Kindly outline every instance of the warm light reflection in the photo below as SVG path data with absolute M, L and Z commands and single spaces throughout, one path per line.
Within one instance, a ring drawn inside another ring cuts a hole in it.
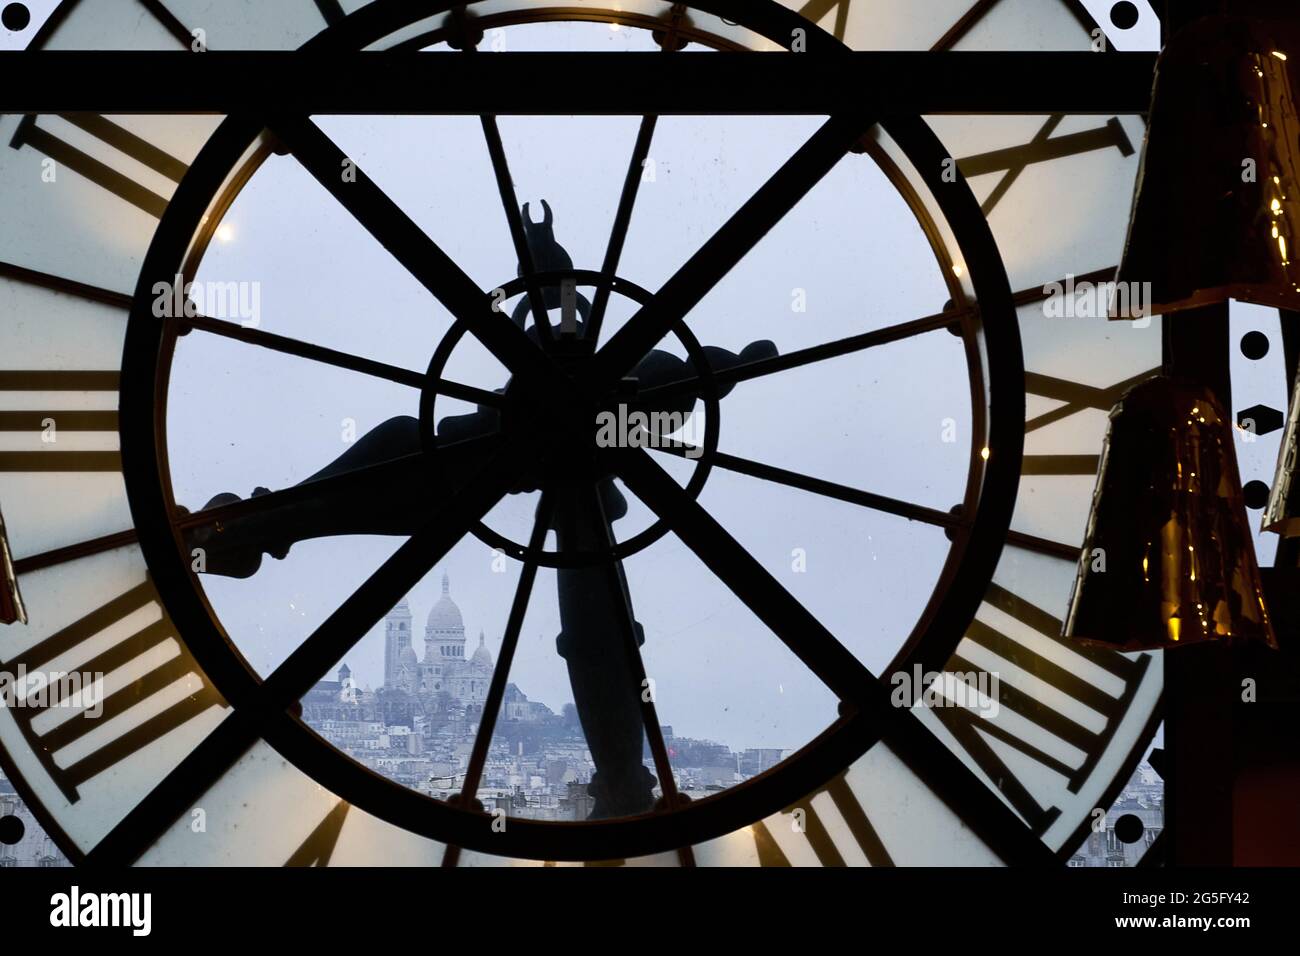
M 1117 283 L 1149 282 L 1152 312 L 1160 314 L 1232 300 L 1300 311 L 1300 286 L 1290 261 L 1289 239 L 1300 230 L 1300 198 L 1294 184 L 1300 181 L 1300 79 L 1285 50 L 1300 41 L 1300 31 L 1291 25 L 1231 15 L 1206 16 L 1176 33 L 1160 56 L 1132 220 Z M 1222 157 L 1241 157 L 1241 181 L 1224 188 Z M 1207 127 L 1217 131 L 1214 149 L 1201 147 Z
M 223 242 L 229 242 L 233 240 L 235 236 L 234 228 L 228 223 L 223 223 L 215 230 L 215 235 L 217 239 Z
M 1256 640 L 1276 648 L 1256 563 L 1236 461 L 1232 421 L 1208 388 L 1158 377 L 1131 388 L 1111 414 L 1104 454 L 1064 633 L 1074 639 L 1126 651 L 1183 645 L 1219 637 Z M 1089 556 L 1105 553 L 1105 565 L 1095 567 Z

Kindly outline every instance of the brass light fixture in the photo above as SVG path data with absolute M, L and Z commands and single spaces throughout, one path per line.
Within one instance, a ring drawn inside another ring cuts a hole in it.
M 1300 456 L 1300 372 L 1293 388 L 1289 411 L 1281 443 L 1275 474 L 1262 522 L 1263 530 L 1277 533 L 1283 537 L 1300 536 L 1300 479 L 1296 474 Z
M 27 618 L 13 564 L 2 512 L 0 514 L 0 623 L 7 624 L 18 622 L 27 623 Z
M 1131 388 L 1111 412 L 1091 513 L 1064 630 L 1065 637 L 1124 651 L 1167 648 L 1214 640 L 1255 640 L 1278 647 L 1265 604 L 1234 453 L 1232 423 L 1208 387 L 1156 377 Z
M 1230 16 L 1203 17 L 1177 32 L 1160 55 L 1124 255 L 1116 278 L 1119 289 L 1148 289 L 1147 304 L 1158 314 L 1232 299 L 1285 309 L 1300 310 L 1300 118 L 1297 114 L 1300 62 L 1300 30 L 1292 24 Z

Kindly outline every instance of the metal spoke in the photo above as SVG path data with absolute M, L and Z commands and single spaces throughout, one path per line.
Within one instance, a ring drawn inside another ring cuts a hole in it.
M 738 473 L 905 518 L 945 528 L 953 528 L 967 524 L 959 515 L 839 484 L 738 456 L 717 452 L 710 459 L 716 466 Z M 701 454 L 704 449 L 682 442 L 663 442 L 655 450 L 681 457 Z
M 351 213 L 358 222 L 457 318 L 466 320 L 468 330 L 516 377 L 568 390 L 572 384 L 514 324 L 491 308 L 489 299 L 464 272 L 359 168 L 355 168 L 355 181 L 344 182 L 341 173 L 348 158 L 313 122 L 305 118 L 269 118 L 267 127 L 285 143 L 305 169 Z
M 625 483 L 756 615 L 840 700 L 861 706 L 884 691 L 875 676 L 847 649 L 693 498 L 642 451 L 618 455 L 618 473 Z
M 716 370 L 712 376 L 719 386 L 730 385 L 831 359 L 951 326 L 966 315 L 975 313 L 973 308 L 954 308 L 917 319 L 798 350 L 785 354 L 738 364 L 730 368 Z M 700 376 L 691 376 L 644 389 L 640 394 L 647 400 L 694 392 L 698 393 L 701 387 Z
M 553 336 L 545 303 L 536 276 L 536 268 L 523 226 L 522 215 L 514 189 L 508 163 L 496 118 L 491 115 L 482 115 L 480 119 L 514 248 L 525 283 L 529 301 L 534 317 L 534 325 L 541 341 L 551 340 Z
M 620 457 L 620 476 L 640 499 L 668 522 L 681 540 L 843 701 L 857 706 L 872 723 L 873 736 L 887 745 L 948 806 L 982 839 L 1009 864 L 1054 865 L 1055 857 L 1000 797 L 996 795 L 951 751 L 931 733 L 908 708 L 893 706 L 890 690 L 844 647 L 692 498 L 640 450 Z
M 833 116 L 671 277 L 650 302 L 630 319 L 595 356 L 594 382 L 612 387 L 656 344 L 671 330 L 672 323 L 684 317 L 842 158 L 873 121 L 867 117 L 858 113 Z
M 716 452 L 711 460 L 717 467 L 853 504 L 946 529 L 966 528 L 970 524 L 961 514 L 932 508 L 869 492 L 725 453 Z M 1047 556 L 1074 562 L 1079 556 L 1079 546 L 1067 544 L 1010 529 L 1007 536 L 1007 543 Z M 684 458 L 702 453 L 702 448 L 687 443 L 674 441 L 660 443 L 654 450 Z
M 658 119 L 656 115 L 646 115 L 642 119 L 634 146 L 602 267 L 600 283 L 597 288 L 589 321 L 583 335 L 592 349 L 596 348 L 627 234 L 645 163 Z
M 239 699 L 229 699 L 235 710 L 151 792 L 86 856 L 88 861 L 121 865 L 133 863 L 171 823 L 222 777 L 239 758 L 285 716 L 286 709 L 305 695 L 315 683 L 405 595 L 508 491 L 522 463 L 537 450 L 538 438 L 527 432 L 516 442 L 504 447 L 459 489 L 445 497 L 433 517 L 382 565 L 263 682 Z
M 70 545 L 45 551 L 23 558 L 13 559 L 14 573 L 19 576 L 70 561 L 135 544 L 139 540 L 135 528 L 130 528 Z
M 523 563 L 509 614 L 506 628 L 487 695 L 459 797 L 461 807 L 468 810 L 473 805 L 496 725 L 535 580 L 538 566 L 534 560 L 528 559 Z M 551 520 L 553 497 L 543 491 L 538 507 L 529 546 L 534 552 L 544 547 Z M 460 846 L 448 845 L 441 866 L 454 867 L 459 862 Z
M 176 319 L 178 324 L 211 334 L 341 368 L 358 372 L 419 389 L 426 385 L 427 379 L 424 373 L 365 358 L 259 329 L 246 327 L 231 321 L 196 316 Z M 440 378 L 435 386 L 438 392 L 446 396 L 497 408 L 505 403 L 500 394 Z
M 181 814 L 185 813 L 201 799 L 259 739 L 261 723 L 268 718 L 259 711 L 244 707 L 235 709 L 105 835 L 86 855 L 83 864 L 91 866 L 119 867 L 132 865 Z

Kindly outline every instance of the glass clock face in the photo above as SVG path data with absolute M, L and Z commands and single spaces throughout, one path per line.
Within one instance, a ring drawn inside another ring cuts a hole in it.
M 1136 116 L 949 116 L 893 118 L 865 131 L 826 117 L 568 117 L 558 90 L 555 117 L 305 117 L 268 128 L 235 117 L 43 115 L 0 119 L 0 402 L 0 502 L 29 620 L 0 630 L 3 671 L 94 675 L 90 696 L 0 710 L 2 768 L 69 859 L 151 863 L 498 865 L 616 858 L 661 865 L 995 864 L 1069 859 L 1127 781 L 1158 725 L 1159 655 L 1093 652 L 1059 639 L 1109 407 L 1128 386 L 1160 369 L 1160 323 L 1116 323 L 1053 298 L 1054 283 L 1105 277 L 1118 261 L 1143 127 Z M 642 51 L 783 50 L 804 30 L 827 49 L 1090 49 L 1098 27 L 1076 3 L 761 3 L 468 3 L 285 3 L 238 14 L 202 0 L 66 4 L 30 25 L 28 43 L 47 48 L 220 48 Z

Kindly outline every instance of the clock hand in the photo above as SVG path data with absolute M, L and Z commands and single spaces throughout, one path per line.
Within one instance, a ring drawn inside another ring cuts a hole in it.
M 461 440 L 440 447 L 431 455 L 422 452 L 417 419 L 406 417 L 393 418 L 372 429 L 333 462 L 299 484 L 276 492 L 259 486 L 247 500 L 228 492 L 216 495 L 197 514 L 180 507 L 183 539 L 195 560 L 196 571 L 245 579 L 258 571 L 264 553 L 282 560 L 295 542 L 312 538 L 346 534 L 410 535 L 420 526 L 438 496 L 458 487 L 486 463 L 497 443 L 494 411 L 482 411 L 454 418 Z
M 609 560 L 583 567 L 557 569 L 558 596 L 562 631 L 557 640 L 557 650 L 566 662 L 577 711 L 596 770 L 588 787 L 594 799 L 592 819 L 633 815 L 652 811 L 655 777 L 643 766 L 643 719 L 638 700 L 642 691 L 637 674 L 639 666 L 631 660 L 633 640 L 638 648 L 644 641 L 644 629 L 633 619 L 621 561 Z M 552 522 L 560 551 L 591 552 L 608 550 L 613 537 L 610 522 L 626 514 L 626 502 L 610 479 L 602 479 L 594 487 L 573 483 L 556 489 L 556 509 Z

